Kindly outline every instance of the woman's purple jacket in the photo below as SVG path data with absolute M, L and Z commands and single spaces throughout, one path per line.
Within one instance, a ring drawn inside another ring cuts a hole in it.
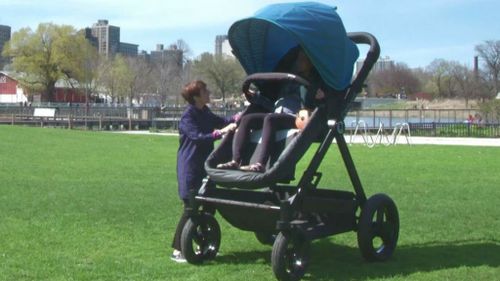
M 204 167 L 204 163 L 207 158 L 214 148 L 214 141 L 220 136 L 213 133 L 214 129 L 222 128 L 231 122 L 233 118 L 223 118 L 216 115 L 206 106 L 201 110 L 192 105 L 188 105 L 186 109 L 183 113 L 179 125 L 179 147 L 177 155 L 177 174 L 179 194 L 180 198 L 184 200 L 189 198 L 189 192 L 191 189 L 198 190 L 201 186 L 202 181 L 206 174 Z

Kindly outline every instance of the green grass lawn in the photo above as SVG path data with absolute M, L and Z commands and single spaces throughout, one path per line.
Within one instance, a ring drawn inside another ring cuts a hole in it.
M 149 135 L 144 136 L 56 129 L 0 126 L 0 280 L 274 280 L 270 262 L 271 247 L 259 244 L 253 234 L 236 229 L 217 216 L 222 229 L 222 241 L 219 257 L 200 266 L 173 263 L 169 258 L 171 251 L 170 245 L 181 207 L 177 194 L 175 167 L 178 138 Z M 367 263 L 360 256 L 354 232 L 314 241 L 312 245 L 311 264 L 303 280 L 500 280 L 500 149 L 483 147 L 431 146 L 402 146 L 369 148 L 353 145 L 351 151 L 367 195 L 383 192 L 391 196 L 398 206 L 401 220 L 399 244 L 393 258 L 385 263 Z M 323 177 L 320 187 L 352 190 L 335 144 L 321 165 Z M 312 155 L 308 153 L 299 164 L 299 171 Z

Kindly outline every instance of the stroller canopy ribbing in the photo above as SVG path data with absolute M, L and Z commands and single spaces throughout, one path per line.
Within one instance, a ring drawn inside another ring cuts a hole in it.
M 313 2 L 303 2 L 299 3 L 287 3 L 270 5 L 256 12 L 254 16 L 235 22 L 228 31 L 228 39 L 235 55 L 247 73 L 272 72 L 278 62 L 288 50 L 295 46 L 300 45 L 306 53 L 326 84 L 337 90 L 342 90 L 349 86 L 352 77 L 354 63 L 359 55 L 358 47 L 347 37 L 345 29 L 335 7 Z

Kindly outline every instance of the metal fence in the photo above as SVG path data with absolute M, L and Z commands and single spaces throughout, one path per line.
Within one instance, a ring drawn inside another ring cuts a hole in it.
M 480 116 L 481 114 L 478 110 L 472 109 L 408 109 L 404 110 L 358 110 L 349 112 L 345 120 L 346 126 L 363 121 L 370 127 L 378 127 L 381 122 L 386 126 L 393 127 L 399 123 L 457 123 L 466 122 L 469 118 L 469 116 Z M 488 120 L 481 120 L 481 122 L 485 122 Z
M 92 129 L 99 130 L 141 130 L 160 129 L 176 130 L 184 107 L 169 107 L 165 108 L 153 107 L 143 107 L 116 105 L 76 105 L 70 106 L 63 104 L 51 107 L 56 109 L 53 117 L 39 118 L 33 115 L 36 107 L 24 106 L 6 106 L 0 105 L 0 124 L 17 124 L 26 125 Z M 493 123 L 486 120 L 479 120 L 475 123 L 467 122 L 468 117 L 479 114 L 476 110 L 470 109 L 416 109 L 414 110 L 360 110 L 349 112 L 345 119 L 346 129 L 353 129 L 363 123 L 367 130 L 377 131 L 381 127 L 389 130 L 401 124 L 408 124 L 413 136 L 445 136 L 468 137 L 500 137 L 500 127 L 498 122 Z M 214 113 L 223 116 L 230 116 L 240 111 L 240 108 L 211 108 Z
M 77 105 L 69 106 L 65 105 L 57 106 L 51 105 L 55 112 L 54 116 L 46 117 L 40 117 L 35 115 L 35 110 L 42 107 L 28 106 L 0 106 L 0 124 L 10 124 L 59 127 L 91 129 L 98 130 L 138 130 L 159 129 L 167 129 L 176 130 L 184 107 L 172 107 L 164 108 L 154 107 L 120 106 L 122 105 L 113 106 L 91 105 L 93 106 Z M 230 116 L 239 111 L 236 109 L 215 108 L 211 110 L 218 115 L 226 116 Z
M 466 123 L 441 123 L 432 122 L 428 123 L 409 123 L 409 127 L 412 135 L 415 136 L 448 137 L 483 137 L 496 138 L 500 137 L 500 124 L 486 123 L 482 124 Z

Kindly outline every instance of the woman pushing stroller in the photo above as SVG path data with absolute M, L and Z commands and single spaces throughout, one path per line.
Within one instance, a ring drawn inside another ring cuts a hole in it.
M 309 81 L 311 86 L 306 90 L 296 82 L 290 81 L 279 84 L 279 87 L 271 87 L 276 89 L 278 93 L 278 98 L 271 113 L 258 112 L 242 115 L 239 126 L 235 134 L 232 149 L 232 160 L 228 162 L 217 165 L 218 169 L 236 169 L 253 172 L 264 172 L 266 164 L 273 149 L 275 134 L 278 130 L 295 128 L 296 114 L 303 108 L 312 108 L 314 104 L 313 95 L 315 100 L 324 99 L 324 91 L 320 88 L 325 86 L 318 73 L 303 50 L 300 46 L 296 46 L 288 51 L 286 55 L 282 58 L 275 68 L 273 72 L 285 72 L 297 75 Z M 261 150 L 257 157 L 256 162 L 248 165 L 241 166 L 243 149 L 248 145 L 250 130 L 257 130 L 262 128 L 262 133 Z

